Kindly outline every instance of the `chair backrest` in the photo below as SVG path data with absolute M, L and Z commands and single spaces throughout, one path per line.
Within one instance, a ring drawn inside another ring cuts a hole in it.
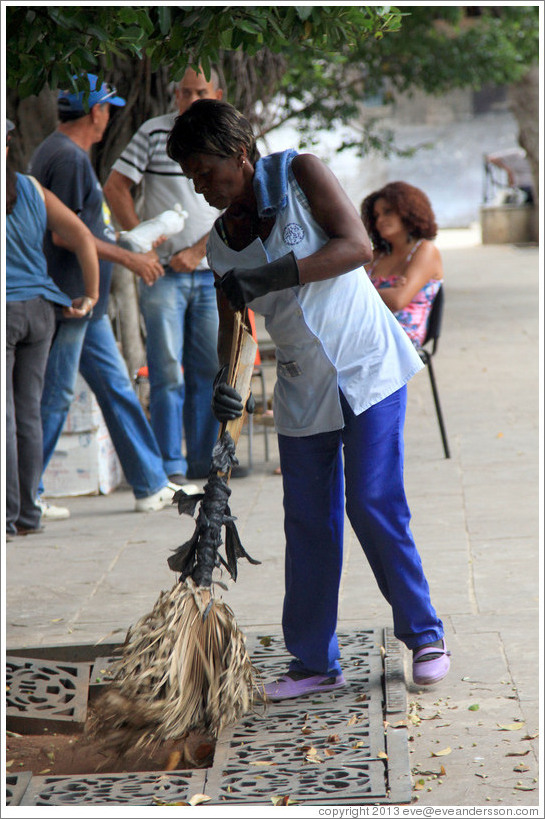
M 434 299 L 431 310 L 429 315 L 427 331 L 422 347 L 430 342 L 434 342 L 431 352 L 432 356 L 436 351 L 441 331 L 444 303 L 444 286 L 441 285 Z

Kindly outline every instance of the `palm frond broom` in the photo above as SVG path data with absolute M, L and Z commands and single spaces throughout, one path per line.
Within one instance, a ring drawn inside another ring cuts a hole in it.
M 259 686 L 246 648 L 244 636 L 238 627 L 232 610 L 227 604 L 213 597 L 212 574 L 215 567 L 223 565 L 235 581 L 237 576 L 237 558 L 243 557 L 256 564 L 242 547 L 228 503 L 231 492 L 228 483 L 231 468 L 237 464 L 235 449 L 245 416 L 222 426 L 212 457 L 211 469 L 202 494 L 188 496 L 181 490 L 174 495 L 180 513 L 193 514 L 200 503 L 194 535 L 168 559 L 169 568 L 180 573 L 180 579 L 170 590 L 161 593 L 152 610 L 128 630 L 121 657 L 112 664 L 112 682 L 96 702 L 90 733 L 101 741 L 106 752 L 119 754 L 154 743 L 181 737 L 191 731 L 202 731 L 214 736 L 225 726 L 234 722 L 250 709 Z M 257 345 L 237 312 L 235 320 L 228 382 L 247 400 Z M 225 527 L 225 559 L 219 554 L 221 527 Z

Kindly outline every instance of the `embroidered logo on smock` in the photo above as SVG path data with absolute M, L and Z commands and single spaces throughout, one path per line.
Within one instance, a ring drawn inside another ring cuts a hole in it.
M 286 244 L 292 246 L 300 243 L 304 238 L 304 233 L 303 229 L 299 224 L 295 223 L 288 223 L 285 227 L 283 233 L 283 239 Z

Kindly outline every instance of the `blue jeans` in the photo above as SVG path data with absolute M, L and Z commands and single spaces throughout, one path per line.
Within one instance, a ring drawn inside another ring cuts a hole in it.
M 90 321 L 72 320 L 59 322 L 48 360 L 41 409 L 44 444 L 44 471 L 52 455 L 63 427 L 73 397 L 78 369 L 96 397 L 126 478 L 137 499 L 149 496 L 165 486 L 167 481 L 157 443 L 130 380 L 125 362 L 118 350 L 109 319 L 106 315 L 99 319 Z
M 182 474 L 192 479 L 206 477 L 209 473 L 212 450 L 217 438 L 219 426 L 211 411 L 212 385 L 219 367 L 217 354 L 218 312 L 212 271 L 176 274 L 167 266 L 166 274 L 149 287 L 140 281 L 140 305 L 147 332 L 146 348 L 150 387 L 150 419 L 163 459 L 166 475 Z M 185 458 L 182 449 L 182 420 L 185 437 Z
M 395 636 L 411 649 L 443 637 L 443 627 L 431 603 L 429 589 L 420 558 L 409 527 L 410 515 L 403 483 L 403 429 L 406 405 L 406 386 L 356 417 L 341 393 L 345 426 L 342 430 L 299 438 L 278 435 L 284 494 L 286 548 L 286 588 L 283 613 L 283 627 L 286 646 L 295 659 L 291 667 L 326 674 L 340 674 L 339 651 L 336 634 L 338 598 L 343 552 L 344 499 L 346 492 L 346 512 L 375 576 L 380 590 L 392 607 Z

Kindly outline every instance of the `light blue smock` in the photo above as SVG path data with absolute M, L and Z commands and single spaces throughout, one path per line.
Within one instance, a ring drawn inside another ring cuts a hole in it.
M 249 303 L 248 307 L 264 316 L 266 328 L 276 346 L 277 372 L 273 406 L 276 431 L 283 435 L 297 437 L 332 431 L 344 427 L 339 390 L 344 394 L 353 412 L 358 415 L 402 387 L 422 368 L 423 364 L 406 334 L 379 296 L 363 268 L 359 267 L 345 274 L 325 280 L 270 293 Z M 222 240 L 215 227 L 208 240 L 207 253 L 210 267 L 219 277 L 234 267 L 252 268 L 281 257 L 292 251 L 297 258 L 304 258 L 319 250 L 330 239 L 311 214 L 309 203 L 291 171 L 291 155 L 286 166 L 287 195 L 283 199 L 283 208 L 277 212 L 274 227 L 265 242 L 257 239 L 241 252 L 230 249 Z M 256 164 L 257 181 L 260 162 L 273 158 L 267 157 Z

